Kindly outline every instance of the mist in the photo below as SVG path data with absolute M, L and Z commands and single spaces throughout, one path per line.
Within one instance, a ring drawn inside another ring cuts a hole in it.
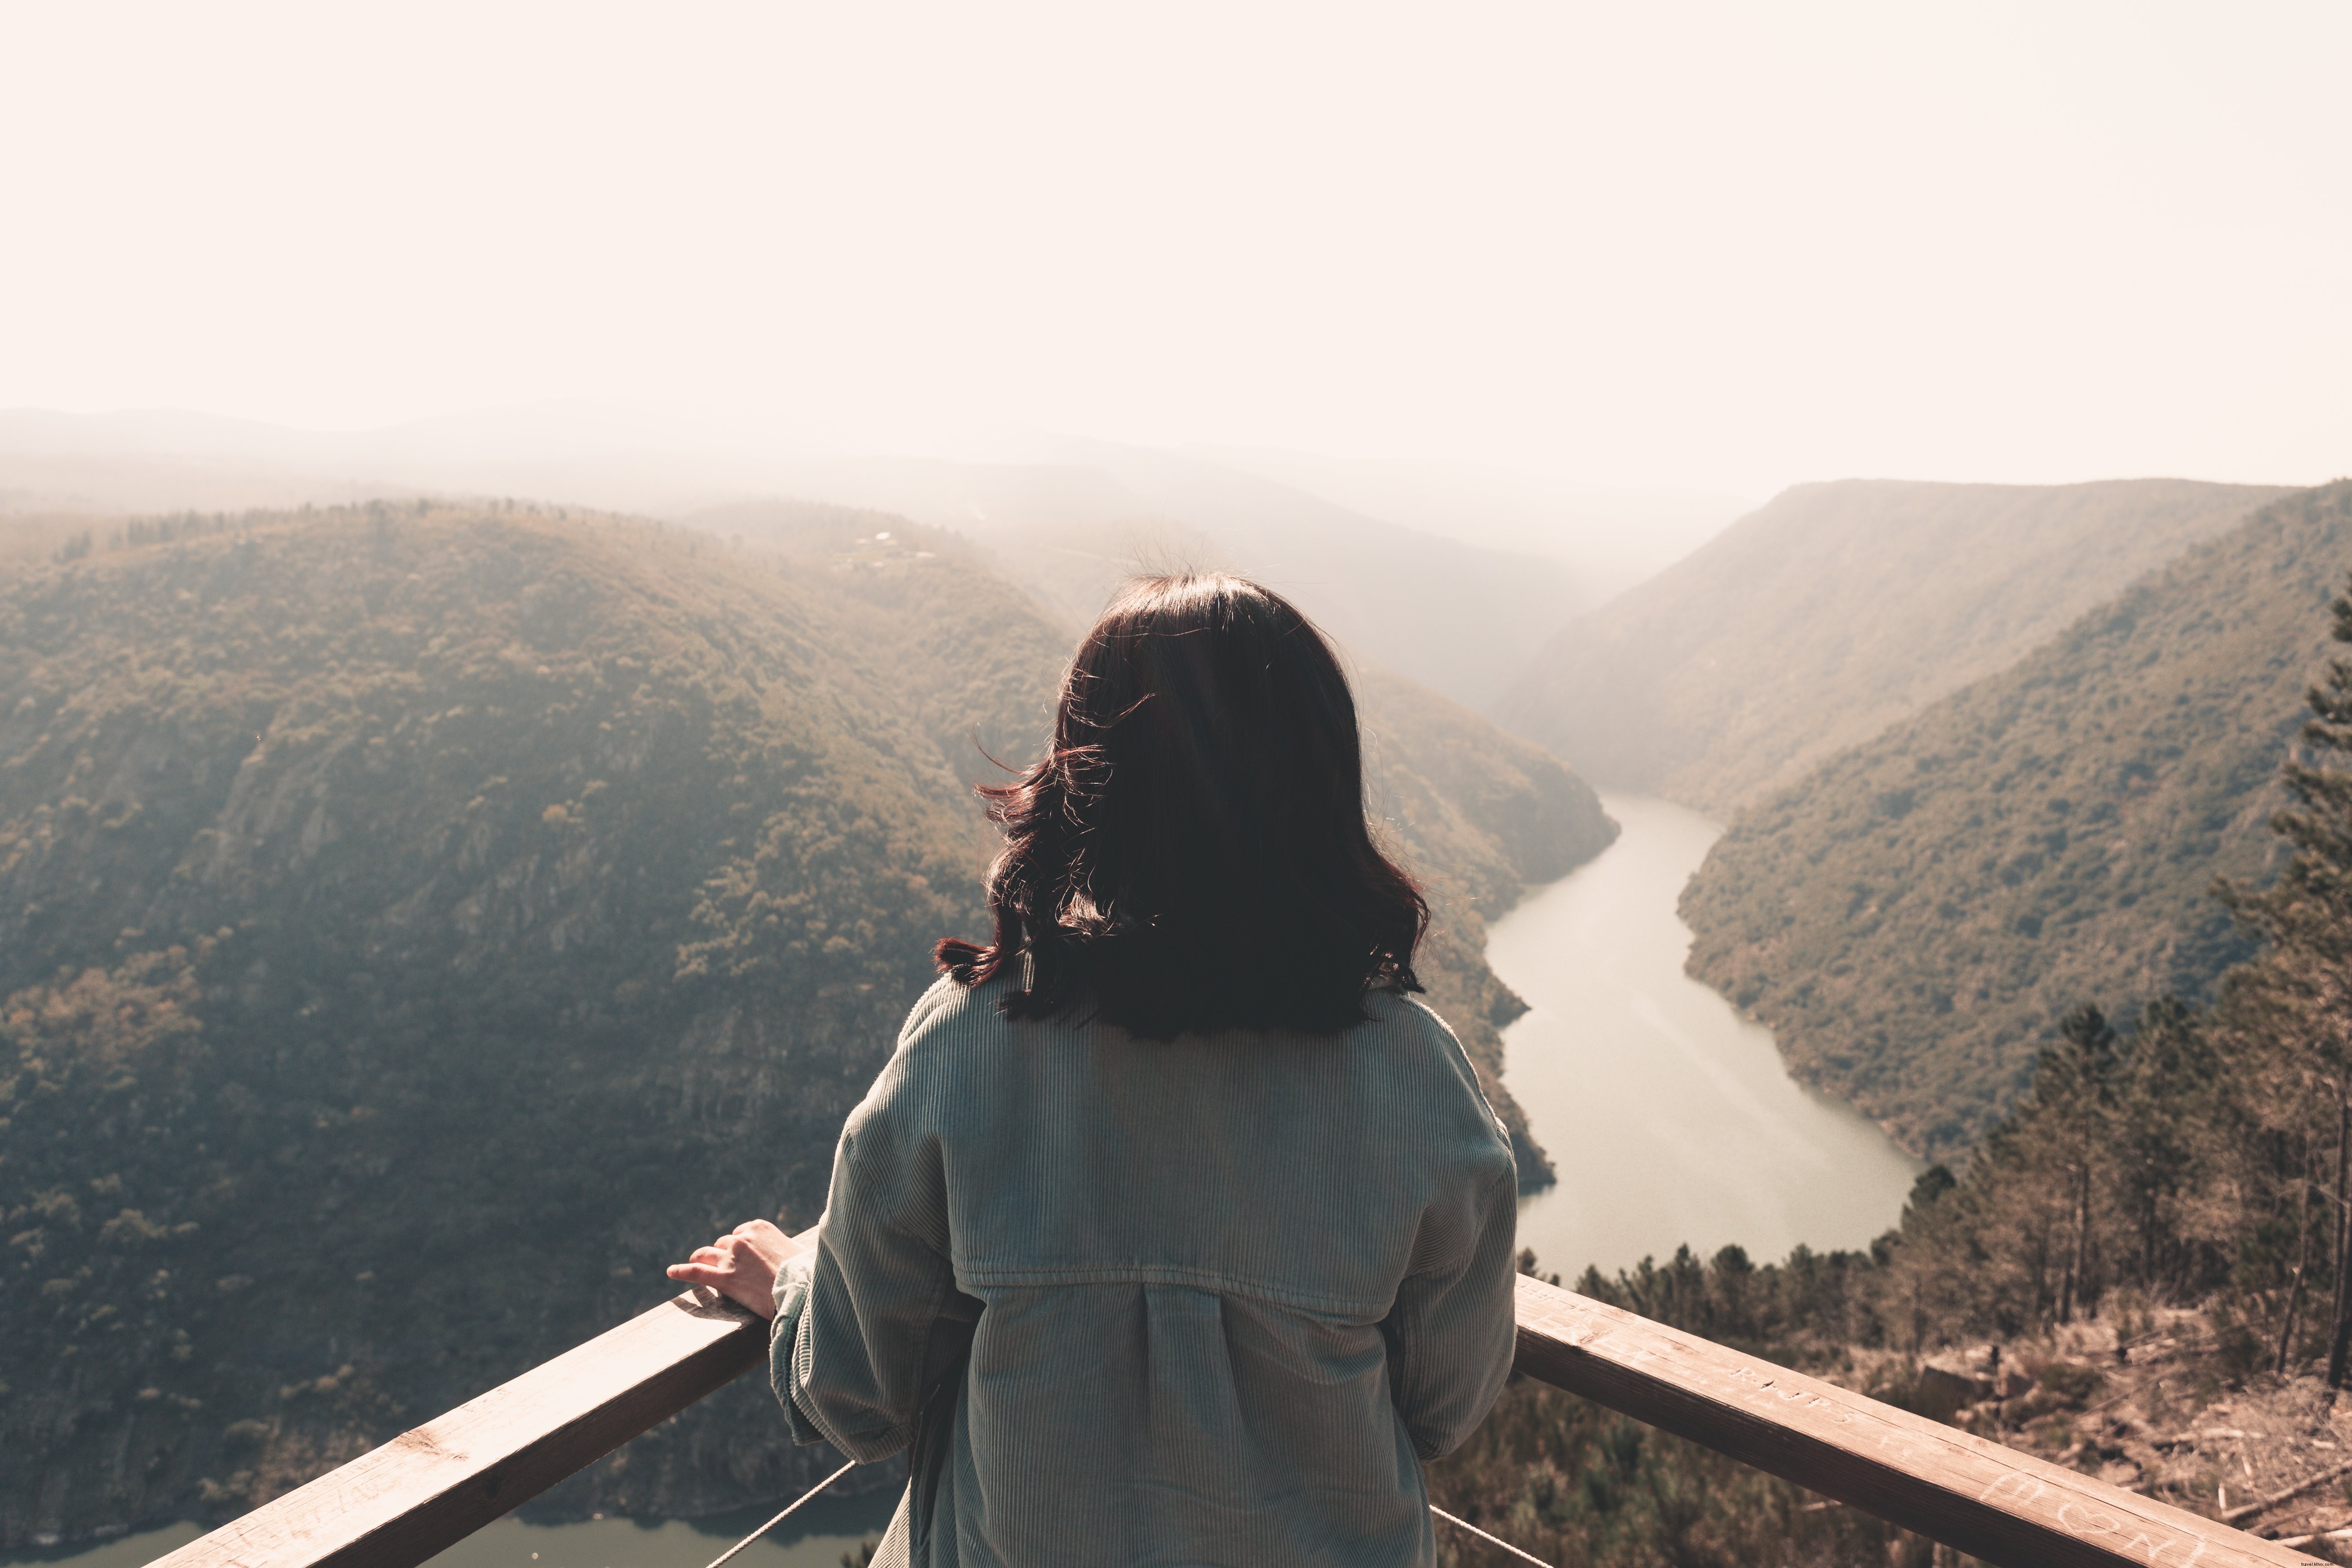
M 2332 6 L 1994 5 L 1939 14 L 1865 6 L 1199 6 L 1162 16 L 1076 5 L 705 8 L 658 25 L 625 8 L 423 5 L 374 14 L 286 6 L 15 8 L 0 26 L 11 76 L 0 110 L 10 161 L 0 405 L 88 413 L 165 408 L 346 433 L 512 406 L 620 403 L 640 410 L 619 443 L 752 454 L 814 450 L 992 458 L 1007 428 L 1160 447 L 1200 445 L 1496 465 L 1574 483 L 1765 497 L 1799 479 L 1860 476 L 2042 482 L 2151 474 L 2253 482 L 2316 482 L 2345 469 L 2352 168 L 2335 66 L 2352 52 L 2352 19 Z

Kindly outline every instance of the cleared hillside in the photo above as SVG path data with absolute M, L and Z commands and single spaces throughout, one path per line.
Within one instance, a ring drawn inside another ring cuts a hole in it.
M 1772 1027 L 1798 1078 L 1854 1102 L 1924 1156 L 1959 1152 L 2015 1095 L 2058 1017 L 2083 1001 L 2124 1017 L 2137 1002 L 2167 993 L 2195 998 L 2245 949 L 2208 890 L 2216 873 L 2262 879 L 2273 847 L 2265 819 L 2282 801 L 2276 772 L 2304 716 L 2303 691 L 2326 646 L 2326 605 L 2352 564 L 2352 481 L 2291 495 L 2093 611 L 2011 668 L 1954 693 L 1741 815 L 1685 890 L 1681 911 L 1696 934 L 1689 969 Z
M 1069 642 L 1066 629 L 948 540 L 840 514 L 805 519 L 788 551 L 607 519 L 383 505 L 334 513 L 208 520 L 0 584 L 0 1543 L 172 1516 L 225 1517 L 667 1295 L 660 1265 L 753 1213 L 814 1219 L 841 1120 L 878 1068 L 940 934 L 981 930 L 976 879 L 992 844 L 968 785 L 1035 745 Z M 1434 698 L 1383 758 L 1409 845 L 1442 883 L 1493 899 L 1576 858 L 1580 784 L 1530 748 L 1517 773 L 1454 744 L 1469 716 Z M 553 1498 L 549 1507 L 687 1513 L 776 1494 L 808 1478 L 760 1388 L 745 1385 L 660 1428 Z M 1460 903 L 1432 949 L 1431 986 L 1494 1079 L 1508 999 L 1478 957 L 1474 912 Z
M 1662 574 L 1560 632 L 1539 652 L 1495 710 L 1507 726 L 1549 748 L 1601 787 L 1665 795 L 1721 817 L 1969 681 L 2003 668 L 2130 583 L 2285 491 L 2153 479 L 2048 488 L 1853 480 L 1792 488 Z

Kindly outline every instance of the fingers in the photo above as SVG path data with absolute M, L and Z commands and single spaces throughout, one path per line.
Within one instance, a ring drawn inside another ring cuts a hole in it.
M 730 1236 L 722 1237 L 710 1245 L 697 1248 L 686 1262 L 668 1266 L 667 1272 L 671 1279 L 690 1279 L 698 1283 L 711 1283 L 731 1277 L 735 1267 L 736 1238 Z
M 688 1285 L 707 1288 L 764 1318 L 773 1319 L 775 1309 L 772 1292 L 740 1272 L 689 1263 L 669 1265 L 666 1271 L 671 1279 Z
M 769 1255 L 784 1256 L 794 1250 L 788 1237 L 770 1221 L 756 1219 L 745 1222 L 731 1232 L 694 1251 L 686 1262 L 667 1266 L 667 1277 L 679 1281 L 719 1288 L 741 1279 L 748 1264 L 765 1262 Z

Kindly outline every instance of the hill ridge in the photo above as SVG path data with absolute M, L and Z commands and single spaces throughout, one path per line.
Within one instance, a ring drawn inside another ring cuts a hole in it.
M 2002 486 L 1879 480 L 1820 481 L 1788 489 L 1674 565 L 1562 630 L 1527 668 L 1494 710 L 1506 724 L 1560 755 L 1601 787 L 1663 795 L 1720 818 L 1948 691 L 2007 665 L 2132 580 L 2285 492 L 2283 489 L 2133 479 L 2063 486 Z

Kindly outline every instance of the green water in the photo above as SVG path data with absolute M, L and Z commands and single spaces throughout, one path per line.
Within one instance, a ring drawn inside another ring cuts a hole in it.
M 701 1568 L 775 1512 L 782 1503 L 704 1520 L 644 1522 L 614 1518 L 542 1526 L 502 1518 L 431 1560 L 434 1568 Z M 892 1490 L 865 1496 L 815 1499 L 730 1563 L 728 1568 L 835 1568 L 843 1554 L 883 1532 L 898 1498 Z M 70 1564 L 70 1568 L 137 1568 L 197 1538 L 204 1531 L 194 1524 L 177 1524 L 97 1543 L 0 1554 L 0 1566 Z
M 99 1544 L 0 1552 L 0 1565 L 69 1563 L 75 1568 L 135 1568 L 197 1539 L 204 1531 L 200 1525 L 182 1523 L 153 1530 L 125 1534 Z

